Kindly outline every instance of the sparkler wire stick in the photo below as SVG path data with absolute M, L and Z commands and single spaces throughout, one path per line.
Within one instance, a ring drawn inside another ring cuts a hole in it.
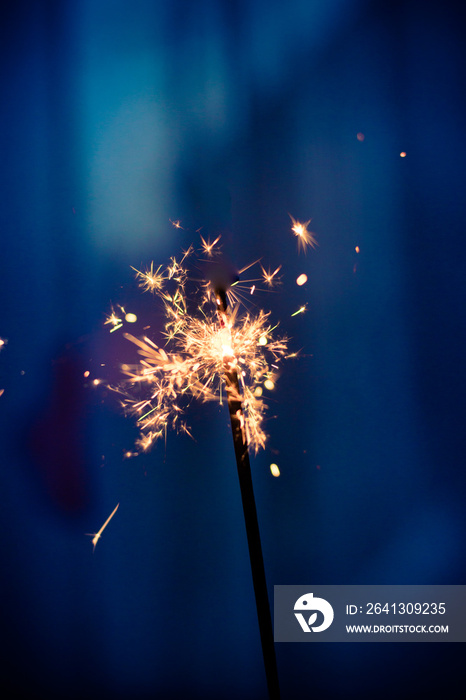
M 238 375 L 228 357 L 225 357 L 225 371 L 224 375 L 227 392 L 229 412 L 244 515 L 253 583 L 259 626 L 262 650 L 269 696 L 270 700 L 280 700 L 280 694 L 272 625 L 259 527 L 252 480 L 247 437 L 244 428 L 244 421 Z M 220 291 L 216 291 L 216 296 L 220 319 L 226 318 L 226 296 Z

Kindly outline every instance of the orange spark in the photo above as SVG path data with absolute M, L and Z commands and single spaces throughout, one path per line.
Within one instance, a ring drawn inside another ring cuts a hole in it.
M 216 244 L 217 244 L 221 237 L 220 234 L 211 244 L 210 239 L 210 238 L 206 241 L 202 236 L 200 236 L 202 243 L 202 251 L 210 257 L 212 257 L 213 253 L 213 249 Z
M 313 233 L 309 231 L 307 227 L 310 224 L 311 220 L 306 221 L 308 222 L 303 223 L 296 220 L 290 215 L 293 225 L 291 230 L 298 239 L 298 249 L 302 249 L 305 253 L 307 246 L 315 247 L 317 246 L 317 242 Z
M 163 274 L 160 274 L 160 270 L 162 266 L 160 265 L 154 273 L 153 262 L 151 262 L 151 267 L 144 272 L 142 272 L 131 266 L 136 273 L 136 278 L 140 280 L 139 285 L 144 291 L 148 291 L 155 292 L 161 289 L 164 278 Z
M 171 222 L 174 227 L 175 228 L 179 229 L 184 230 L 181 224 L 180 220 L 177 220 L 173 221 L 170 219 L 168 220 Z
M 92 537 L 93 539 L 92 538 L 93 549 L 95 550 L 96 545 L 102 534 L 104 530 L 107 526 L 115 514 L 119 506 L 119 502 L 117 505 L 110 515 L 104 523 L 97 533 L 87 535 Z
M 111 314 L 107 315 L 106 322 L 105 320 L 104 325 L 113 325 L 109 332 L 111 333 L 117 330 L 123 326 L 123 321 L 115 312 L 112 305 Z M 123 314 L 125 314 L 125 311 L 123 307 L 119 306 L 119 307 Z
M 307 281 L 307 275 L 303 273 L 304 274 L 299 275 L 296 281 L 297 285 L 299 286 L 303 286 Z
M 282 266 L 277 267 L 273 273 L 269 271 L 271 270 L 266 271 L 262 265 L 261 266 L 262 274 L 264 282 L 270 287 L 279 282 L 279 278 L 275 279 L 274 279 L 277 274 L 280 270 Z

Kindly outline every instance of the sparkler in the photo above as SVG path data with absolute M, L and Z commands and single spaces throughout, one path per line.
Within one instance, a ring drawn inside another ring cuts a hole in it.
M 263 422 L 266 405 L 257 388 L 273 386 L 278 362 L 287 356 L 287 338 L 273 338 L 276 327 L 269 324 L 269 314 L 261 310 L 257 314 L 241 313 L 239 300 L 246 287 L 238 281 L 234 282 L 220 294 L 224 299 L 221 311 L 218 278 L 226 275 L 216 262 L 211 263 L 208 272 L 212 280 L 199 286 L 200 298 L 194 303 L 195 294 L 188 296 L 187 287 L 190 281 L 186 262 L 194 252 L 192 246 L 183 255 L 180 261 L 173 257 L 167 267 L 160 266 L 154 271 L 153 263 L 146 272 L 135 270 L 141 289 L 154 293 L 162 301 L 166 320 L 164 334 L 166 340 L 165 349 L 146 336 L 141 339 L 127 332 L 123 335 L 137 346 L 142 359 L 138 365 L 123 364 L 122 370 L 128 379 L 125 387 L 115 388 L 123 396 L 122 403 L 124 408 L 137 416 L 137 422 L 141 430 L 137 445 L 140 450 L 147 450 L 157 440 L 165 436 L 169 428 L 188 433 L 189 428 L 184 418 L 185 409 L 193 398 L 203 401 L 222 399 L 222 386 L 225 381 L 225 363 L 227 359 L 238 376 L 237 398 L 242 407 L 242 427 L 248 444 L 255 452 L 264 447 L 266 439 Z M 207 247 L 211 255 L 218 240 L 211 244 L 202 239 L 204 252 Z M 279 268 L 273 273 L 264 273 L 264 281 L 270 285 Z M 112 314 L 107 322 L 113 324 L 112 330 L 121 327 Z M 230 314 L 226 314 L 227 303 L 234 307 Z
M 262 387 L 273 389 L 278 361 L 287 356 L 287 339 L 272 336 L 277 327 L 269 324 L 269 314 L 260 309 L 257 313 L 241 312 L 239 301 L 242 295 L 254 293 L 256 279 L 241 283 L 232 277 L 226 284 L 227 273 L 218 262 L 218 237 L 212 243 L 201 236 L 202 252 L 209 258 L 208 281 L 200 285 L 200 299 L 195 303 L 187 290 L 190 280 L 186 263 L 194 250 L 190 246 L 179 261 L 172 256 L 168 265 L 135 272 L 141 288 L 158 296 L 164 306 L 166 350 L 147 337 L 141 339 L 125 332 L 125 337 L 137 346 L 142 359 L 138 365 L 122 365 L 130 389 L 117 388 L 124 396 L 123 405 L 136 415 L 141 431 L 137 446 L 145 451 L 170 428 L 189 433 L 189 428 L 183 418 L 186 405 L 193 398 L 208 401 L 222 396 L 222 386 L 225 386 L 241 493 L 263 656 L 270 700 L 279 700 L 279 689 L 272 626 L 261 543 L 249 458 L 249 447 L 256 452 L 265 445 L 266 436 L 263 426 L 265 408 Z M 262 269 L 262 281 L 270 287 L 277 281 L 278 267 L 272 272 Z M 144 395 L 134 398 L 131 392 L 135 390 Z

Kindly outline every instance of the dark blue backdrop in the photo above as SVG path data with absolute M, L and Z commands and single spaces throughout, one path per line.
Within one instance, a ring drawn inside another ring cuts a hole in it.
M 464 28 L 455 2 L 331 0 L 252 0 L 27 2 L 19 0 L 2 13 L 1 74 L 0 338 L 8 339 L 0 353 L 0 411 L 2 685 L 11 696 L 75 698 L 264 699 L 265 684 L 239 492 L 227 416 L 216 406 L 203 406 L 190 414 L 195 441 L 173 435 L 147 455 L 125 461 L 137 433 L 131 420 L 122 415 L 114 396 L 84 380 L 84 372 L 113 382 L 129 348 L 102 323 L 112 303 L 130 304 L 144 324 L 151 317 L 150 301 L 138 295 L 130 268 L 164 260 L 189 244 L 200 225 L 207 236 L 221 233 L 230 256 L 240 266 L 263 255 L 266 264 L 283 264 L 284 287 L 269 303 L 303 358 L 286 364 L 271 403 L 268 447 L 252 464 L 270 595 L 274 584 L 465 584 L 465 296 L 464 187 L 465 177 Z M 459 676 L 458 644 L 281 645 L 276 647 L 283 698 L 418 697 L 434 687 L 451 699 Z M 311 221 L 320 246 L 305 257 L 297 254 L 288 215 Z M 97 530 L 118 501 L 121 507 L 94 552 L 86 533 Z M 279 463 L 282 477 L 273 480 L 268 468 L 271 461 Z M 304 270 L 310 279 L 303 289 L 293 281 Z M 289 316 L 306 301 L 307 315 Z M 169 219 L 182 221 L 184 231 L 171 226 Z

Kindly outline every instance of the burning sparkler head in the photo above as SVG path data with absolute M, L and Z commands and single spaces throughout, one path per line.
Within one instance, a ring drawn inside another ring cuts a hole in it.
M 127 385 L 116 389 L 124 395 L 123 405 L 135 414 L 142 432 L 137 446 L 146 451 L 155 440 L 164 436 L 168 427 L 190 434 L 183 417 L 187 404 L 194 398 L 205 401 L 222 397 L 222 386 L 225 381 L 228 400 L 240 403 L 244 414 L 244 431 L 247 442 L 256 452 L 265 445 L 266 436 L 263 427 L 263 418 L 266 407 L 262 395 L 262 387 L 271 388 L 276 377 L 276 363 L 287 354 L 287 338 L 275 339 L 272 334 L 275 328 L 268 323 L 269 314 L 260 309 L 257 313 L 241 312 L 237 294 L 232 288 L 239 281 L 239 275 L 232 265 L 222 259 L 205 261 L 205 283 L 188 295 L 187 288 L 189 278 L 186 260 L 194 251 L 190 247 L 179 262 L 173 257 L 167 267 L 159 266 L 154 274 L 153 263 L 146 272 L 135 271 L 142 288 L 155 294 L 163 303 L 166 319 L 164 333 L 167 351 L 147 337 L 140 339 L 126 333 L 125 337 L 136 345 L 142 358 L 137 365 L 124 364 L 121 369 L 127 377 Z M 158 284 L 152 284 L 156 273 Z M 238 379 L 231 381 L 234 374 Z

